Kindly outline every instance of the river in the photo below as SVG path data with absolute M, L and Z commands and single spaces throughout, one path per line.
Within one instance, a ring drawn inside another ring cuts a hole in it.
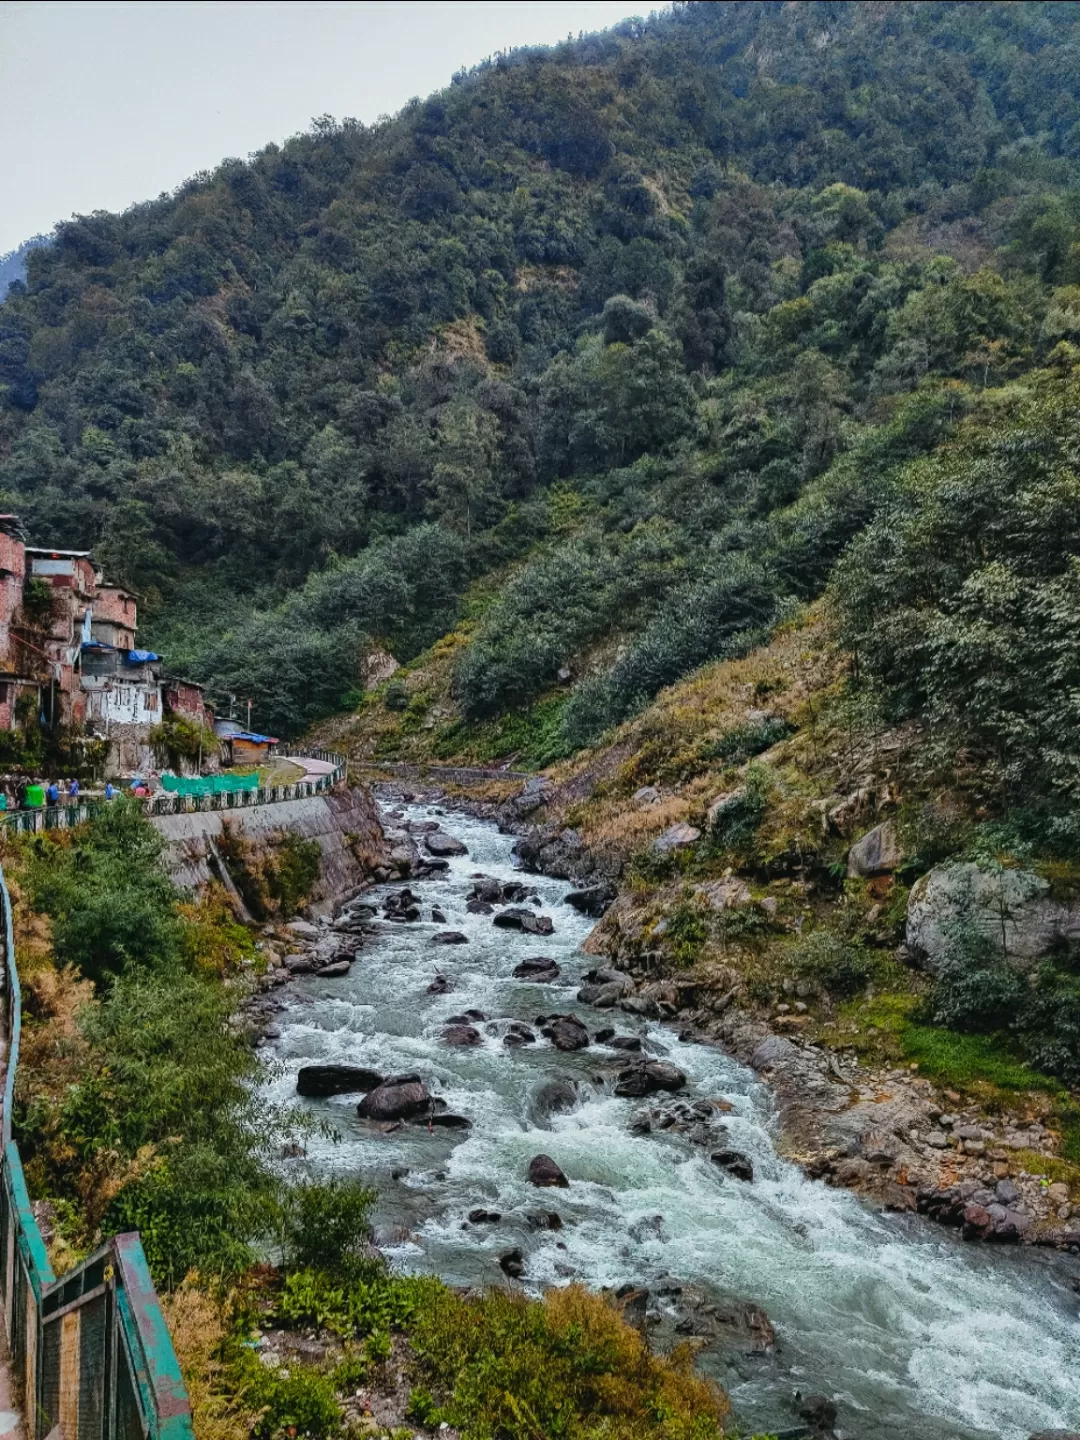
M 308 1156 L 316 1169 L 359 1177 L 379 1190 L 379 1227 L 403 1233 L 387 1250 L 399 1268 L 438 1273 L 450 1284 L 505 1284 L 498 1256 L 520 1245 L 529 1289 L 580 1279 L 592 1286 L 647 1285 L 661 1311 L 678 1310 L 678 1296 L 656 1297 L 667 1279 L 698 1287 L 722 1307 L 733 1298 L 763 1306 L 778 1332 L 775 1354 L 751 1355 L 729 1346 L 703 1354 L 702 1362 L 729 1390 L 737 1415 L 748 1428 L 775 1429 L 798 1425 L 793 1390 L 826 1392 L 838 1402 L 842 1440 L 1024 1440 L 1036 1430 L 1080 1427 L 1080 1298 L 1070 1285 L 1077 1265 L 1030 1249 L 973 1246 L 917 1217 L 877 1213 L 850 1193 L 809 1180 L 775 1152 L 775 1119 L 767 1091 L 748 1069 L 711 1046 L 683 1043 L 661 1025 L 575 1004 L 581 975 L 597 962 L 579 952 L 592 923 L 564 904 L 565 882 L 529 876 L 556 931 L 543 939 L 494 927 L 490 916 L 465 911 L 474 874 L 518 880 L 509 838 L 489 823 L 456 814 L 441 822 L 469 848 L 442 877 L 411 883 L 425 917 L 412 925 L 383 922 L 345 979 L 300 978 L 287 988 L 274 1051 L 282 1063 L 269 1087 L 275 1099 L 289 1099 L 301 1064 L 328 1061 L 362 1064 L 386 1074 L 418 1071 L 452 1111 L 473 1121 L 465 1133 L 410 1126 L 386 1135 L 356 1118 L 356 1096 L 301 1102 L 336 1126 L 340 1139 L 313 1141 Z M 593 1031 L 612 1023 L 685 1071 L 689 1099 L 723 1098 L 732 1105 L 723 1142 L 752 1157 L 756 1178 L 749 1184 L 726 1176 L 680 1134 L 629 1134 L 627 1120 L 649 1102 L 616 1098 L 600 1083 L 620 1057 L 600 1045 L 565 1054 L 545 1042 L 509 1050 L 498 1024 L 478 1048 L 448 1048 L 440 1036 L 447 1018 L 472 1007 L 499 1021 L 573 1011 Z M 536 1087 L 557 1076 L 579 1079 L 584 1099 L 572 1112 L 548 1118 L 536 1112 Z M 567 1190 L 537 1190 L 525 1180 L 528 1161 L 541 1151 L 554 1158 L 572 1181 Z M 555 984 L 527 984 L 510 976 L 516 963 L 536 955 L 551 955 L 563 970 Z M 564 1224 L 559 1231 L 530 1230 L 524 1212 L 556 1209 Z M 465 1216 L 477 1206 L 502 1212 L 500 1225 L 469 1225 Z M 432 935 L 443 928 L 465 932 L 468 945 L 433 946 Z M 411 821 L 442 817 L 442 812 L 416 804 L 404 808 Z M 437 971 L 454 981 L 452 993 L 426 993 Z M 429 921 L 433 905 L 445 913 L 446 924 Z

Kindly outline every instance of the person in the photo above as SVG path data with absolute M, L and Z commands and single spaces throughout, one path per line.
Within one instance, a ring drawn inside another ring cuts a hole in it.
M 114 797 L 114 789 L 111 781 L 105 785 L 104 797 L 106 801 L 111 801 Z
M 48 805 L 53 806 L 59 803 L 59 787 L 55 781 L 51 781 L 46 790 L 46 800 Z
M 79 780 L 75 778 L 70 781 L 69 787 L 69 796 L 72 802 L 78 803 L 80 791 Z

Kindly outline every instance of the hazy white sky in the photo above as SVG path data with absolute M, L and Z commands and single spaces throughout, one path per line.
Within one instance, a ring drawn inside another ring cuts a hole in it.
M 560 40 L 570 33 L 600 29 L 659 5 L 621 0 L 545 0 L 541 3 L 449 0 L 338 0 L 126 0 L 74 0 L 0 0 L 0 255 L 73 213 L 125 207 L 171 189 L 195 172 L 306 128 L 312 117 L 326 113 L 369 121 L 447 84 L 454 72 L 502 48 Z

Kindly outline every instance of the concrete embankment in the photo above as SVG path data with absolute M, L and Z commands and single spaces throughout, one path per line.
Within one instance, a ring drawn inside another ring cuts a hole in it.
M 255 856 L 271 849 L 285 831 L 316 842 L 321 850 L 319 877 L 310 899 L 313 913 L 330 913 L 335 902 L 364 883 L 383 857 L 384 845 L 378 809 L 365 788 L 341 786 L 316 796 L 233 810 L 195 812 L 153 817 L 152 822 L 167 841 L 166 864 L 176 883 L 194 890 L 222 877 L 218 853 L 222 839 L 240 838 Z

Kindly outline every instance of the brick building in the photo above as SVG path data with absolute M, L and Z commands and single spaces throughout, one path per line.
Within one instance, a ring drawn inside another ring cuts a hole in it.
M 149 769 L 154 764 L 148 736 L 170 709 L 206 724 L 211 719 L 201 688 L 190 681 L 162 680 L 160 655 L 137 648 L 137 596 L 119 585 L 106 584 L 89 551 L 56 550 L 28 545 L 16 515 L 0 515 L 0 730 L 40 723 L 51 728 L 64 728 L 109 740 L 109 769 L 116 774 Z

